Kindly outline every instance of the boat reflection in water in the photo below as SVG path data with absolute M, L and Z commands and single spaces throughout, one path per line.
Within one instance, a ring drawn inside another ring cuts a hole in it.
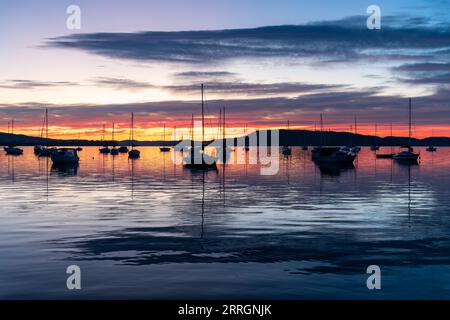
M 342 173 L 356 169 L 353 163 L 318 163 L 317 166 L 319 167 L 320 171 L 323 176 L 327 176 L 336 177 L 341 175 Z
M 72 176 L 76 176 L 78 173 L 79 164 L 77 163 L 53 163 L 51 167 L 51 171 L 56 173 L 60 175 Z

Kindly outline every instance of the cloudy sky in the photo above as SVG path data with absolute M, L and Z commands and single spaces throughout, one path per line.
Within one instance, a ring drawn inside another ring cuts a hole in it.
M 160 139 L 162 125 L 181 131 L 189 125 L 191 114 L 199 115 L 200 84 L 205 83 L 209 126 L 215 126 L 220 107 L 227 107 L 229 134 L 241 134 L 245 125 L 252 129 L 271 127 L 282 128 L 290 119 L 291 127 L 314 129 L 322 112 L 327 129 L 349 131 L 357 116 L 359 132 L 372 134 L 377 123 L 379 135 L 387 135 L 392 122 L 395 134 L 406 134 L 407 97 L 413 97 L 415 136 L 450 135 L 450 1 L 401 0 L 397 1 L 361 1 L 239 0 L 215 1 L 149 0 L 107 1 L 101 0 L 39 1 L 23 0 L 0 3 L 0 131 L 6 131 L 10 120 L 15 119 L 16 133 L 39 134 L 45 107 L 50 108 L 51 137 L 99 137 L 103 123 L 109 128 L 114 121 L 121 136 L 126 138 L 131 110 L 136 113 L 140 139 Z M 366 28 L 367 6 L 377 4 L 381 9 L 381 30 L 370 30 Z M 70 30 L 66 27 L 67 7 L 76 3 L 81 9 L 81 30 Z

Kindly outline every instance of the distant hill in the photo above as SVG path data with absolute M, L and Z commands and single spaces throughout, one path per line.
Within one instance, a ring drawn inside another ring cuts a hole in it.
M 311 146 L 320 145 L 339 146 L 353 144 L 361 146 L 368 146 L 374 144 L 381 146 L 398 146 L 407 145 L 410 140 L 406 137 L 379 137 L 362 135 L 345 132 L 337 132 L 329 131 L 325 132 L 302 130 L 280 130 L 280 145 L 302 146 L 303 145 Z M 67 140 L 45 139 L 31 136 L 10 134 L 0 132 L 0 145 L 8 145 L 27 146 L 38 145 L 61 146 L 93 146 L 112 145 L 112 141 L 84 140 Z M 434 138 L 416 139 L 412 139 L 412 146 L 426 146 L 430 145 L 441 146 L 450 146 L 450 137 L 432 137 Z M 162 141 L 135 141 L 135 145 L 148 146 L 157 146 L 163 144 Z M 129 141 L 125 140 L 117 143 L 120 145 L 128 145 Z M 168 141 L 163 143 L 169 145 L 173 145 L 177 143 L 176 141 Z M 260 132 L 256 132 L 258 136 Z
M 363 135 L 346 132 L 337 132 L 329 131 L 321 133 L 318 131 L 296 130 L 280 130 L 280 144 L 283 145 L 300 146 L 305 144 L 309 146 L 320 145 L 322 140 L 322 145 L 339 146 L 353 144 L 360 146 L 369 146 L 374 144 L 380 146 L 401 146 L 409 144 L 409 137 L 378 137 L 370 135 Z M 412 138 L 410 143 L 414 146 L 426 146 L 430 145 L 441 146 L 450 146 L 450 137 L 434 137 L 432 138 L 418 139 Z

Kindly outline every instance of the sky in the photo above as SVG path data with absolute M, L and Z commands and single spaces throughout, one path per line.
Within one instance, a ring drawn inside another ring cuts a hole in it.
M 245 0 L 211 1 L 196 0 L 112 1 L 97 0 L 41 1 L 23 0 L 19 1 L 1 1 L 0 7 L 0 131 L 7 131 L 10 122 L 15 121 L 15 133 L 40 135 L 45 108 L 49 109 L 50 137 L 55 138 L 100 138 L 105 124 L 109 136 L 115 123 L 117 139 L 127 138 L 131 112 L 135 112 L 138 140 L 161 140 L 164 123 L 170 136 L 176 130 L 178 136 L 187 134 L 192 112 L 198 120 L 200 113 L 200 84 L 204 82 L 209 136 L 214 138 L 220 107 L 226 107 L 228 135 L 241 135 L 246 129 L 285 128 L 289 120 L 291 128 L 314 130 L 322 113 L 326 130 L 353 131 L 356 116 L 358 133 L 370 134 L 389 135 L 391 123 L 395 135 L 407 135 L 408 96 L 413 98 L 415 137 L 450 136 L 450 1 L 354 1 Z M 368 5 L 377 4 L 381 10 L 381 30 L 371 30 L 366 27 Z M 69 16 L 65 10 L 71 5 L 78 5 L 81 10 L 81 30 L 69 30 L 65 24 Z

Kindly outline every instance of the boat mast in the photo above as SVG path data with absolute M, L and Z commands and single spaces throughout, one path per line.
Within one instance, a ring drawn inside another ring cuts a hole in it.
M 134 112 L 132 112 L 131 122 L 130 139 L 130 143 L 132 150 L 134 146 L 133 139 L 134 141 Z
M 46 130 L 46 137 L 47 141 L 46 141 L 48 145 L 49 130 L 48 127 L 48 108 L 46 108 L 45 118 Z
M 190 129 L 191 137 L 191 143 L 193 147 L 194 135 L 194 114 L 192 114 L 191 117 L 191 131 Z
M 222 132 L 222 137 L 224 146 L 225 146 L 225 142 L 226 128 L 226 124 L 225 120 L 226 122 L 225 111 L 225 107 L 223 107 L 223 116 L 222 121 L 223 119 Z
M 202 151 L 204 151 L 204 86 L 205 85 L 201 84 L 201 89 L 202 107 Z
M 390 134 L 392 140 L 393 137 L 393 128 L 392 123 L 391 121 L 390 128 Z M 393 154 L 393 150 L 392 141 L 391 144 L 391 154 Z
M 163 125 L 163 146 L 165 146 L 166 137 L 165 134 L 165 122 Z
M 320 114 L 320 146 L 323 146 L 323 114 Z
M 217 137 L 218 141 L 220 139 L 222 124 L 222 108 L 219 108 L 219 116 L 218 129 L 218 133 Z
M 114 147 L 114 135 L 115 131 L 114 133 L 115 124 L 113 121 L 112 126 L 112 143 Z
M 411 127 L 412 115 L 412 102 L 410 97 L 409 99 L 409 147 L 411 147 L 412 133 Z

